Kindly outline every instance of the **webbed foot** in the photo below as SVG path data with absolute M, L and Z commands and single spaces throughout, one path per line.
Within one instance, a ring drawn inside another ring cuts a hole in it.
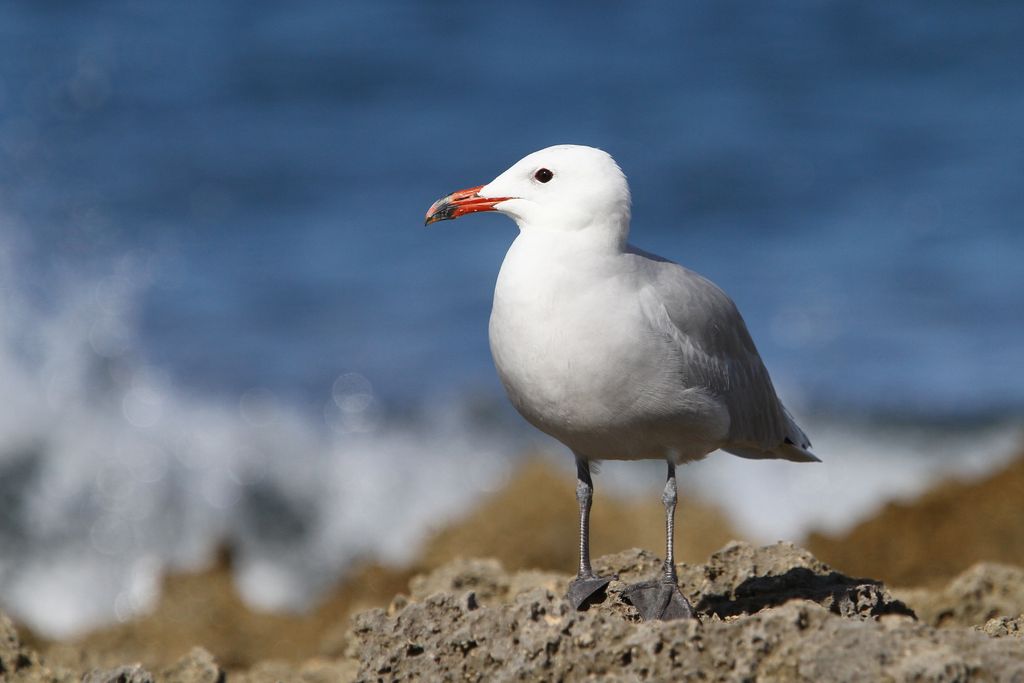
M 575 610 L 579 610 L 587 603 L 604 591 L 607 586 L 614 577 L 588 576 L 578 576 L 570 583 L 566 597 Z
M 675 582 L 664 578 L 632 584 L 623 591 L 623 595 L 630 603 L 636 607 L 644 621 L 661 620 L 665 621 L 694 618 L 692 607 Z

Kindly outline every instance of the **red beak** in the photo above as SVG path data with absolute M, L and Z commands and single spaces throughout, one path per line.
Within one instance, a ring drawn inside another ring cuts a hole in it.
M 480 197 L 478 193 L 483 186 L 481 185 L 452 193 L 438 200 L 431 206 L 426 215 L 425 225 L 444 220 L 454 219 L 466 214 L 477 212 L 495 210 L 495 205 L 511 198 L 506 197 L 490 198 Z

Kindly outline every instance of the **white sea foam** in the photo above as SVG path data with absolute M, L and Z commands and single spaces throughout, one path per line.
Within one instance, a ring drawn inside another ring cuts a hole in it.
M 238 403 L 196 395 L 177 387 L 138 355 L 132 332 L 132 303 L 143 278 L 128 264 L 99 282 L 78 282 L 42 306 L 30 301 L 15 285 L 13 263 L 3 263 L 0 308 L 0 382 L 4 393 L 0 422 L 0 491 L 4 498 L 4 516 L 0 521 L 0 604 L 32 627 L 49 636 L 67 636 L 108 620 L 128 618 L 152 605 L 161 571 L 198 567 L 209 561 L 217 544 L 228 540 L 237 551 L 239 584 L 246 600 L 266 608 L 303 607 L 357 558 L 374 556 L 393 563 L 410 560 L 428 529 L 461 510 L 505 475 L 512 441 L 497 442 L 470 428 L 451 406 L 438 405 L 420 426 L 391 427 L 375 411 L 372 387 L 366 379 L 349 372 L 339 378 L 322 414 L 302 412 L 260 387 L 245 393 Z

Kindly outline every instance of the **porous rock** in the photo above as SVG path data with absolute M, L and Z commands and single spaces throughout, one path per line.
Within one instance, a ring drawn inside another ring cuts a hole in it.
M 598 559 L 595 569 L 618 574 L 601 600 L 584 612 L 573 611 L 562 596 L 568 576 L 556 591 L 537 581 L 519 581 L 519 588 L 494 564 L 448 566 L 418 582 L 407 602 L 358 614 L 349 635 L 349 655 L 360 663 L 357 681 L 400 680 L 667 680 L 836 680 L 955 681 L 979 677 L 992 680 L 1024 680 L 1024 650 L 1014 638 L 991 638 L 973 629 L 938 629 L 917 621 L 912 612 L 876 582 L 844 576 L 788 543 L 758 548 L 732 543 L 702 565 L 679 566 L 680 584 L 703 618 L 699 620 L 642 623 L 621 596 L 620 586 L 656 572 L 660 562 L 648 553 L 632 551 Z M 491 600 L 476 600 L 477 588 Z
M 429 573 L 415 576 L 410 582 L 410 598 L 419 601 L 436 592 L 473 592 L 477 600 L 485 604 L 507 601 L 508 597 L 534 587 L 545 587 L 555 591 L 564 583 L 565 577 L 559 573 L 531 570 L 509 573 L 496 559 L 466 559 L 458 558 Z
M 317 657 L 298 664 L 279 660 L 260 662 L 247 671 L 232 673 L 228 678 L 228 683 L 278 683 L 282 682 L 313 683 L 347 683 L 355 679 L 357 669 L 354 661 L 347 659 L 336 660 Z
M 223 683 L 225 675 L 210 652 L 201 647 L 194 647 L 174 664 L 163 672 L 161 680 L 167 683 Z
M 132 664 L 106 669 L 94 669 L 83 676 L 82 683 L 154 683 L 153 675 L 140 664 Z
M 154 683 L 158 681 L 162 683 L 225 683 L 225 674 L 210 652 L 201 647 L 195 647 L 158 676 L 154 676 L 140 664 L 125 665 L 106 669 L 95 669 L 87 673 L 82 679 L 82 683 Z
M 1019 638 L 1024 639 L 1024 613 L 1023 615 L 1013 618 L 1009 617 L 998 617 L 990 619 L 982 627 L 974 627 L 992 637 L 998 638 L 1003 637 Z
M 32 663 L 27 652 L 22 646 L 15 627 L 9 618 L 4 614 L 0 612 L 0 676 L 9 675 L 21 669 L 29 667 Z
M 1014 566 L 992 563 L 978 563 L 963 572 L 941 590 L 913 589 L 895 591 L 899 596 L 913 606 L 922 621 L 936 626 L 951 627 L 982 627 L 991 619 L 1003 616 L 1015 616 L 1024 614 L 1024 569 Z
M 24 645 L 21 641 L 13 623 L 6 614 L 0 611 L 0 681 L 15 683 L 35 683 L 44 681 L 48 683 L 70 683 L 81 679 L 70 670 L 58 667 L 51 668 L 44 665 L 38 654 Z
M 871 579 L 853 578 L 835 571 L 802 548 L 783 542 L 761 547 L 735 542 L 713 554 L 706 564 L 688 568 L 680 574 L 684 592 L 689 592 L 698 611 L 723 617 L 754 613 L 764 608 L 783 604 L 793 599 L 811 600 L 842 616 L 865 618 L 894 614 L 913 616 L 913 612 L 902 602 L 893 598 L 880 582 Z

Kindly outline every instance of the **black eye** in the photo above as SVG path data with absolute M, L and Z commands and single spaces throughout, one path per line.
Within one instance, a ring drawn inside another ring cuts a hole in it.
M 541 168 L 535 172 L 534 177 L 536 180 L 542 183 L 546 183 L 550 181 L 553 177 L 553 172 L 546 168 Z

